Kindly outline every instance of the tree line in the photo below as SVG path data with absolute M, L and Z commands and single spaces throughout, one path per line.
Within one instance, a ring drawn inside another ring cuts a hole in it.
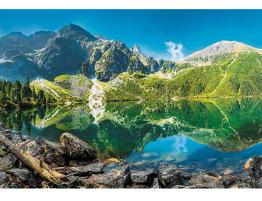
M 5 80 L 0 80 L 0 107 L 5 108 L 10 108 L 17 107 L 24 108 L 22 107 L 42 106 L 46 106 L 51 104 L 55 102 L 55 101 L 52 97 L 47 94 L 42 90 L 38 90 L 38 91 L 33 87 L 35 86 L 30 86 L 30 81 L 29 76 L 26 81 L 23 85 L 20 81 L 15 81 L 13 82 Z

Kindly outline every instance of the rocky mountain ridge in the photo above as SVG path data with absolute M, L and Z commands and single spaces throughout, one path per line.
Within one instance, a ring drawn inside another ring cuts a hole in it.
M 158 61 L 151 57 L 147 57 L 138 49 L 128 48 L 123 42 L 105 39 L 101 37 L 96 37 L 77 25 L 71 24 L 62 28 L 57 32 L 37 32 L 31 35 L 27 36 L 19 32 L 9 34 L 0 38 L 0 73 L 3 78 L 13 80 L 17 79 L 23 81 L 29 74 L 31 78 L 42 77 L 51 80 L 55 77 L 61 74 L 76 74 L 82 71 L 86 72 L 87 77 L 91 78 L 95 77 L 99 80 L 104 81 L 108 81 L 112 79 L 122 72 L 140 72 L 148 74 L 164 69 L 174 69 L 175 63 L 168 61 Z
M 224 41 L 217 42 L 207 47 L 192 54 L 187 57 L 182 61 L 179 63 L 188 63 L 192 65 L 193 66 L 198 66 L 209 65 L 215 62 L 217 58 L 227 54 L 235 54 L 251 52 L 253 51 L 261 54 L 262 50 L 237 41 L 230 41 L 222 40 Z

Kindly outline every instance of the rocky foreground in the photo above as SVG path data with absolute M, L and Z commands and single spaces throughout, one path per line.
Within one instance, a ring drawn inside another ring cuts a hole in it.
M 7 139 L 25 154 L 40 162 L 39 168 L 44 167 L 50 168 L 50 171 L 55 171 L 60 177 L 59 182 L 52 182 L 52 179 L 44 178 L 45 174 L 35 170 L 27 165 L 11 151 L 9 146 L 8 146 L 0 140 L 0 187 L 3 188 L 94 188 L 258 188 L 262 187 L 262 157 L 255 157 L 248 160 L 245 165 L 243 173 L 237 175 L 230 171 L 226 171 L 220 175 L 214 172 L 200 172 L 190 173 L 180 169 L 173 165 L 169 165 L 161 166 L 156 169 L 147 169 L 142 171 L 136 170 L 126 162 L 114 158 L 108 159 L 102 159 L 96 151 L 86 143 L 69 133 L 64 133 L 61 137 L 61 143 L 55 143 L 41 139 L 32 139 L 20 135 L 20 133 L 11 131 L 0 125 L 0 135 Z

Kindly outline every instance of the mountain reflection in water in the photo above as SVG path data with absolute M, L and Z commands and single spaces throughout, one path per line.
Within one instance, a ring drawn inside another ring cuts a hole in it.
M 262 154 L 262 145 L 260 144 L 262 137 L 262 101 L 259 99 L 209 99 L 204 101 L 189 101 L 183 100 L 167 104 L 163 103 L 145 103 L 127 102 L 107 103 L 104 114 L 97 120 L 92 116 L 88 107 L 84 105 L 80 105 L 52 108 L 28 110 L 26 111 L 1 112 L 0 117 L 0 121 L 8 127 L 16 130 L 20 130 L 23 135 L 28 135 L 34 137 L 40 137 L 54 141 L 58 141 L 60 136 L 63 132 L 71 132 L 95 147 L 106 157 L 114 157 L 127 159 L 129 162 L 136 163 L 148 162 L 153 163 L 173 163 L 211 170 L 217 169 L 234 168 L 240 168 L 244 161 L 251 156 Z

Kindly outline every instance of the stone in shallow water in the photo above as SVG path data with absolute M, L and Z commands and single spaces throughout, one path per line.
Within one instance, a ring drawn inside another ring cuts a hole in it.
M 71 168 L 72 171 L 77 173 L 77 175 L 85 175 L 96 174 L 103 173 L 103 170 L 104 164 L 100 162 L 96 163 L 93 163 L 89 165 L 86 166 L 72 167 Z
M 1 158 L 0 159 L 0 171 L 6 171 L 14 167 L 15 163 L 16 163 L 17 159 L 14 155 L 10 153 L 10 154 L 7 155 Z
M 154 170 L 149 170 L 145 171 L 140 171 L 132 172 L 131 175 L 131 179 L 133 183 L 140 184 L 152 184 L 155 175 Z
M 223 174 L 226 175 L 231 175 L 235 172 L 234 171 L 230 169 L 226 169 Z

